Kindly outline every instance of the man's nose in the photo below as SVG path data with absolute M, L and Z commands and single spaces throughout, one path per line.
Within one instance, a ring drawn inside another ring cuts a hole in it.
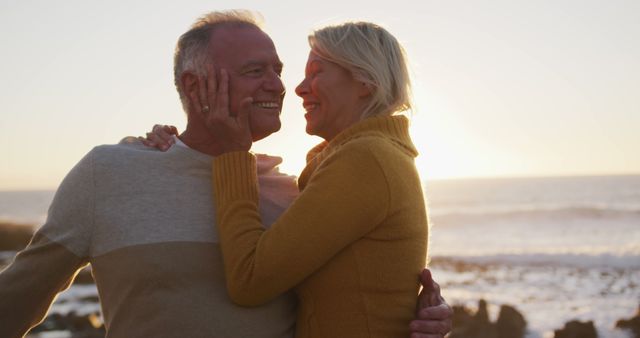
M 276 92 L 281 95 L 285 93 L 285 88 L 281 78 L 276 72 L 270 72 L 269 76 L 268 74 L 268 79 L 266 80 L 265 85 L 266 90 Z

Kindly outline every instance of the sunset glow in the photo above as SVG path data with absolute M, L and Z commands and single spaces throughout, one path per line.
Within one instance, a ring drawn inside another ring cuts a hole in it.
M 638 2 L 555 1 L 519 2 L 493 0 L 476 2 L 448 1 L 373 3 L 365 7 L 343 2 L 338 4 L 285 2 L 269 5 L 254 1 L 226 2 L 191 1 L 153 7 L 142 1 L 99 3 L 68 1 L 61 4 L 43 1 L 0 4 L 0 35 L 5 53 L 0 68 L 0 123 L 3 127 L 0 173 L 0 190 L 55 188 L 71 167 L 96 144 L 116 143 L 126 135 L 144 135 L 156 122 L 176 125 L 181 131 L 186 123 L 172 80 L 172 53 L 177 38 L 201 14 L 211 10 L 229 8 L 250 8 L 261 12 L 285 66 L 283 77 L 288 93 L 282 115 L 283 125 L 281 132 L 255 145 L 253 150 L 284 156 L 283 170 L 296 175 L 303 168 L 305 152 L 320 140 L 305 134 L 302 101 L 292 92 L 302 77 L 308 46 L 305 38 L 311 29 L 339 21 L 361 19 L 381 23 L 397 36 L 406 47 L 412 67 L 417 111 L 413 113 L 412 132 L 421 156 L 416 160 L 425 178 L 580 175 L 639 173 L 640 121 L 640 44 L 640 28 L 637 24 Z

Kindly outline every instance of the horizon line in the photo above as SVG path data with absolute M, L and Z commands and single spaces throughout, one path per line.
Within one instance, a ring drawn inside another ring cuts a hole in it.
M 640 172 L 624 172 L 622 173 L 591 173 L 569 174 L 544 174 L 528 175 L 524 174 L 502 175 L 498 176 L 498 175 L 463 176 L 449 177 L 436 177 L 423 179 L 423 181 L 451 181 L 474 180 L 498 180 L 505 179 L 503 180 L 516 179 L 543 179 L 566 178 L 575 178 L 618 177 L 625 177 L 640 176 Z
M 619 173 L 597 174 L 572 174 L 530 175 L 517 175 L 519 174 L 510 175 L 492 176 L 494 175 L 478 176 L 436 177 L 430 178 L 428 176 L 422 179 L 423 182 L 444 181 L 460 181 L 483 180 L 503 180 L 526 179 L 551 179 L 574 178 L 618 177 L 627 177 L 640 176 L 640 172 L 635 173 Z M 47 192 L 56 191 L 58 187 L 53 188 L 16 188 L 8 189 L 0 188 L 0 193 L 40 192 Z

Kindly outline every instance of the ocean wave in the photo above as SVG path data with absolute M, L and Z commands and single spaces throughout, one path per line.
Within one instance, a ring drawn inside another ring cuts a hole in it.
M 568 205 L 566 206 L 523 206 L 501 207 L 481 207 L 459 208 L 444 208 L 440 209 L 436 207 L 430 208 L 430 216 L 433 218 L 457 218 L 472 217 L 495 218 L 529 218 L 540 217 L 587 218 L 591 219 L 596 218 L 627 217 L 640 217 L 640 208 L 629 206 L 618 206 L 594 205 L 590 206 L 578 205 Z
M 573 254 L 575 253 L 557 254 L 542 253 L 534 254 L 529 253 L 527 254 L 503 254 L 472 256 L 434 256 L 430 258 L 431 263 L 436 265 L 465 264 L 481 266 L 494 265 L 523 266 L 569 267 L 582 268 L 588 269 L 593 268 L 637 269 L 640 269 L 640 254 L 634 254 L 616 255 L 608 253 L 604 254 Z

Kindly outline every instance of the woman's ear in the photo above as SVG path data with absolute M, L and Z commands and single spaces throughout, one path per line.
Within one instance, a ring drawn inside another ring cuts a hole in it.
M 370 96 L 373 92 L 373 87 L 371 84 L 364 82 L 360 82 L 360 86 L 359 88 L 358 95 L 361 97 L 365 97 Z

